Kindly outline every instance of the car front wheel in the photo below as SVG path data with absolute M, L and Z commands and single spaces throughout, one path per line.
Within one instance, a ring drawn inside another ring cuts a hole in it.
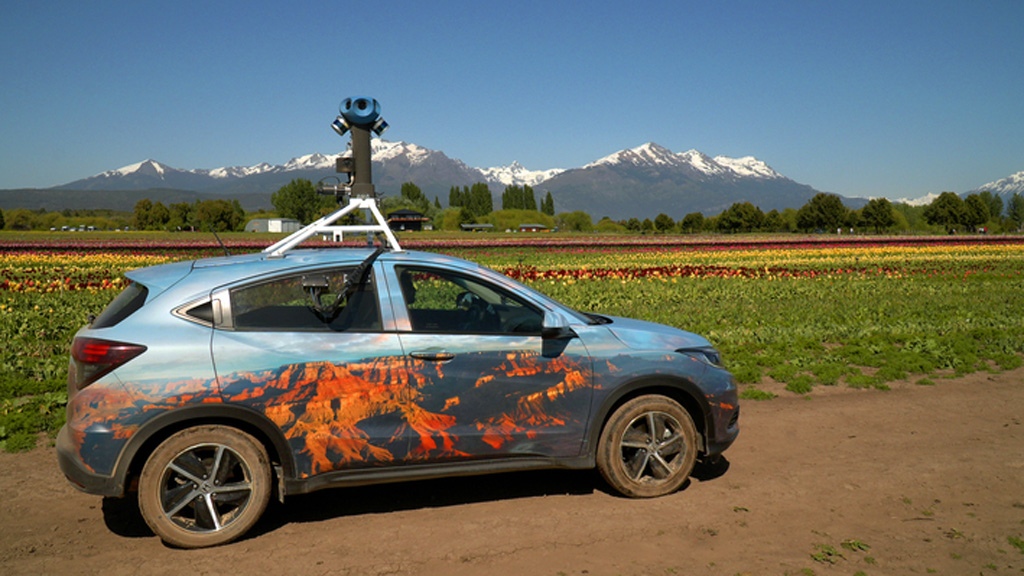
M 142 516 L 153 531 L 168 544 L 184 548 L 198 548 L 223 544 L 238 538 L 253 526 L 268 505 L 271 489 L 271 474 L 266 449 L 251 436 L 234 428 L 216 425 L 205 425 L 185 429 L 169 437 L 154 450 L 145 463 L 139 482 L 139 505 Z
M 694 468 L 697 454 L 697 432 L 691 416 L 678 402 L 662 395 L 646 395 L 632 399 L 618 408 L 607 421 L 600 437 L 597 455 L 597 465 L 604 479 L 614 490 L 628 497 L 643 498 L 662 496 L 678 490 L 685 482 Z

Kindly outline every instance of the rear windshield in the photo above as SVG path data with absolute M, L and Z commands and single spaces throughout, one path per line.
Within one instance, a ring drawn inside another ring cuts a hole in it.
M 114 326 L 142 307 L 145 302 L 148 292 L 145 286 L 132 282 L 115 298 L 91 324 L 92 328 L 104 328 Z

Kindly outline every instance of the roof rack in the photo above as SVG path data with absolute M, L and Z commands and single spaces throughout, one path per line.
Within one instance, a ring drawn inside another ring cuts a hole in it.
M 355 97 L 344 99 L 339 107 L 340 113 L 330 126 L 340 137 L 351 131 L 350 155 L 344 154 L 337 159 L 336 172 L 348 174 L 350 181 L 330 186 L 319 185 L 317 192 L 323 194 L 331 194 L 340 200 L 347 195 L 349 199 L 348 205 L 306 226 L 262 251 L 272 257 L 283 257 L 286 253 L 314 235 L 321 234 L 342 235 L 346 232 L 382 234 L 384 247 L 392 251 L 402 251 L 396 238 L 376 204 L 376 197 L 371 175 L 371 156 L 370 131 L 380 136 L 389 126 L 380 115 L 380 104 L 373 98 Z M 354 210 L 364 210 L 370 213 L 377 224 L 331 225 Z
M 377 206 L 375 198 L 361 197 L 351 197 L 348 205 L 310 224 L 263 250 L 267 254 L 271 257 L 282 257 L 289 251 L 313 236 L 320 234 L 369 233 L 383 234 L 386 247 L 391 251 L 398 252 L 402 251 L 397 239 Z M 331 225 L 338 220 L 353 211 L 361 209 L 369 211 L 376 220 L 376 224 L 342 225 Z

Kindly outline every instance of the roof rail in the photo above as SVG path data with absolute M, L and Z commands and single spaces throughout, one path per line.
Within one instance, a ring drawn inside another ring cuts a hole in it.
M 349 175 L 349 182 L 330 187 L 320 186 L 317 191 L 322 194 L 331 194 L 340 200 L 347 194 L 349 198 L 348 205 L 310 224 L 262 251 L 272 257 L 283 257 L 286 253 L 314 235 L 321 234 L 342 234 L 346 232 L 383 234 L 385 247 L 392 251 L 402 251 L 401 247 L 376 204 L 374 184 L 372 185 L 370 132 L 380 135 L 389 127 L 380 114 L 380 105 L 375 99 L 364 97 L 356 97 L 344 99 L 339 107 L 340 113 L 330 126 L 340 136 L 351 133 L 351 156 L 339 156 L 335 171 Z M 371 214 L 377 224 L 359 225 L 331 225 L 354 210 L 365 210 Z

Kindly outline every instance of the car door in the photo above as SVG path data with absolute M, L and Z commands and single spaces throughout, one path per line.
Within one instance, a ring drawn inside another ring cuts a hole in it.
M 425 266 L 401 264 L 385 269 L 401 345 L 409 361 L 410 373 L 431 375 L 421 386 L 419 405 L 427 412 L 447 419 L 452 450 L 448 455 L 452 460 L 520 456 L 567 458 L 579 455 L 589 413 L 593 381 L 589 355 L 578 337 L 548 343 L 540 336 L 545 312 L 539 307 L 488 280 L 472 274 Z
M 212 349 L 222 400 L 257 410 L 278 426 L 292 449 L 300 479 L 326 472 L 396 463 L 409 458 L 409 450 L 401 445 L 410 421 L 416 420 L 415 393 L 407 388 L 415 379 L 407 378 L 400 342 L 394 331 L 383 329 L 394 322 L 382 311 L 374 273 L 369 273 L 345 296 L 343 287 L 354 266 L 285 275 L 222 290 L 213 296 L 223 309 L 213 337 Z

